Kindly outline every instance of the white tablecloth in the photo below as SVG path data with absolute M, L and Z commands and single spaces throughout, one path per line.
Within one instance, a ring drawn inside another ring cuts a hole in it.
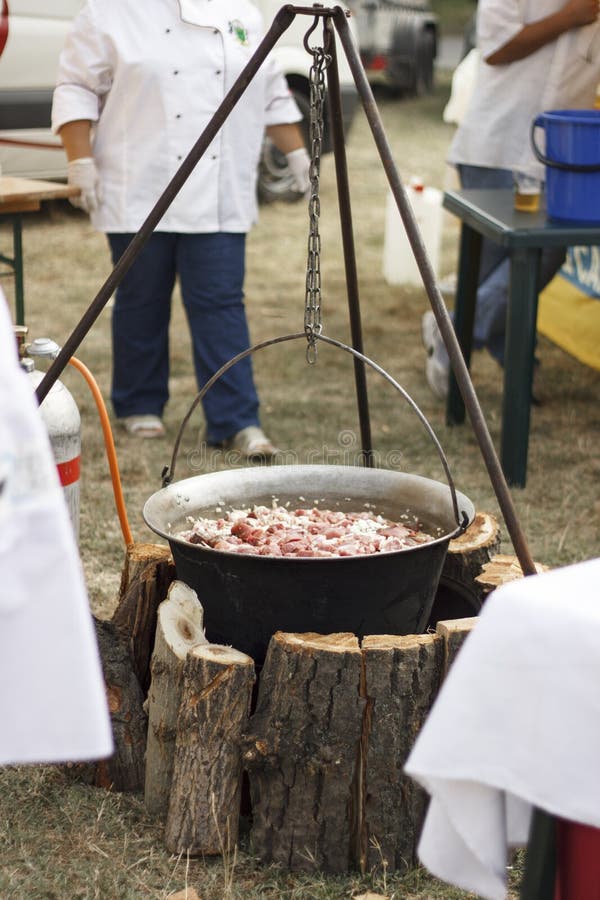
M 421 861 L 435 876 L 491 900 L 500 900 L 506 896 L 507 849 L 527 842 L 532 805 L 564 818 L 600 827 L 600 558 L 509 583 L 490 595 L 475 626 L 458 655 L 407 762 L 406 769 L 432 796 L 418 850 Z
M 15 340 L 4 296 L 0 288 L 0 765 L 18 763 L 44 763 L 91 759 L 109 756 L 114 748 L 101 665 L 78 552 L 48 438 L 33 393 L 33 383 L 18 365 Z

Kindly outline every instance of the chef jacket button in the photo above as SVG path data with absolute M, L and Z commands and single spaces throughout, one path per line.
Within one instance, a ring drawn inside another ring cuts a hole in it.
M 165 31 L 166 34 L 170 34 L 171 33 L 171 29 L 170 28 L 166 28 Z
M 212 160 L 216 160 L 218 158 L 216 154 L 215 156 L 214 153 L 211 157 Z
M 221 73 L 221 70 L 216 70 L 215 74 L 218 75 L 222 74 Z
M 213 31 L 213 34 L 217 35 L 219 34 L 219 30 L 215 28 Z
M 184 157 L 180 154 L 178 156 L 177 154 L 177 159 L 180 160 Z
M 175 117 L 176 119 L 180 119 L 182 114 L 178 113 Z
M 176 75 L 180 74 L 179 73 L 179 70 L 173 70 L 173 74 Z

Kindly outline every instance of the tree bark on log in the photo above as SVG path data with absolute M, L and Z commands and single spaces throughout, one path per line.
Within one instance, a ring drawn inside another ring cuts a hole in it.
M 169 588 L 167 598 L 158 606 L 156 636 L 151 663 L 151 679 L 147 702 L 148 712 L 148 733 L 146 753 L 145 804 L 151 814 L 165 819 L 168 811 L 176 738 L 176 728 L 182 688 L 184 664 L 189 650 L 199 644 L 207 644 L 203 628 L 203 610 L 195 592 L 181 581 L 174 581 Z
M 166 846 L 171 852 L 208 855 L 227 854 L 237 843 L 240 812 L 242 770 L 240 737 L 248 722 L 255 673 L 254 662 L 250 657 L 229 647 L 211 644 L 194 646 L 189 652 L 184 666 L 183 683 L 177 726 L 177 737 L 165 837 Z
M 415 782 L 403 773 L 403 767 L 432 704 L 440 684 L 443 655 L 443 641 L 437 635 L 420 635 L 398 636 L 381 635 L 365 637 L 362 644 L 367 712 L 363 737 L 362 771 L 364 807 L 360 846 L 360 868 L 362 872 L 385 865 L 388 871 L 405 870 L 414 864 L 417 841 L 425 812 L 426 794 Z
M 144 781 L 144 759 L 147 729 L 147 720 L 143 708 L 144 698 L 135 674 L 129 650 L 115 626 L 111 622 L 93 618 L 101 661 L 115 748 L 113 755 L 107 759 L 88 763 L 68 765 L 67 769 L 80 781 L 113 791 L 134 792 L 142 789 Z
M 128 546 L 122 574 L 117 607 L 111 620 L 128 641 L 138 679 L 145 694 L 148 690 L 150 679 L 150 664 L 156 629 L 156 616 L 158 605 L 166 598 L 169 587 L 176 576 L 174 564 L 168 547 L 154 544 L 141 543 Z
M 477 617 L 469 617 L 471 618 L 456 619 L 437 623 L 436 633 L 443 639 L 443 669 L 442 674 L 444 679 L 447 674 L 466 638 L 477 622 Z
M 500 548 L 500 529 L 497 521 L 492 515 L 479 512 L 465 533 L 458 538 L 450 541 L 428 627 L 434 630 L 438 621 L 477 615 L 484 597 L 481 587 L 474 578 L 481 573 L 483 567 Z
M 478 512 L 469 528 L 459 537 L 450 542 L 443 572 L 444 577 L 456 581 L 465 586 L 472 586 L 475 578 L 481 571 L 484 564 L 488 563 L 492 556 L 498 552 L 501 542 L 499 525 L 496 519 L 490 514 Z
M 276 633 L 271 640 L 259 682 L 257 706 L 244 741 L 244 763 L 249 773 L 253 818 L 251 837 L 253 849 L 264 862 L 275 862 L 293 870 L 345 872 L 351 867 L 353 852 L 352 835 L 355 813 L 349 801 L 356 776 L 364 701 L 360 696 L 362 658 L 356 635 L 345 633 L 329 635 Z
M 481 573 L 474 579 L 481 591 L 483 599 L 502 584 L 524 577 L 521 566 L 516 556 L 497 554 L 484 566 Z M 549 571 L 549 567 L 540 563 L 534 562 L 537 573 Z

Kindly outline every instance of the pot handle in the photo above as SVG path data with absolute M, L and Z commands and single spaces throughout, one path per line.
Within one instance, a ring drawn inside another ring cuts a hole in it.
M 532 122 L 530 134 L 532 148 L 535 155 L 538 160 L 548 167 L 564 171 L 579 173 L 595 173 L 600 172 L 600 164 L 585 164 L 565 163 L 560 161 L 552 160 L 542 153 L 536 142 L 536 127 L 544 127 L 544 118 L 543 114 L 536 117 Z
M 428 421 L 420 409 L 404 388 L 385 370 L 372 360 L 353 348 L 321 333 L 317 339 L 347 352 L 383 376 L 404 398 L 411 407 L 427 431 L 438 453 L 449 487 L 457 529 L 450 537 L 455 538 L 465 531 L 469 523 L 469 516 L 465 510 L 459 510 L 456 490 L 446 457 L 439 441 Z M 306 340 L 306 333 L 302 331 L 259 342 L 238 354 L 223 365 L 206 383 L 196 396 L 182 422 L 173 449 L 170 465 L 165 467 L 162 472 L 162 486 L 166 488 L 174 479 L 176 462 L 183 433 L 194 411 L 217 380 L 235 364 L 255 352 L 275 344 L 300 339 Z

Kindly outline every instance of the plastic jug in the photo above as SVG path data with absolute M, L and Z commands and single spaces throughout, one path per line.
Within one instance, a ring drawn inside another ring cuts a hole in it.
M 391 190 L 387 194 L 383 258 L 383 276 L 388 284 L 397 285 L 401 284 L 422 286 L 423 282 L 399 212 Z M 435 275 L 438 275 L 442 219 L 442 191 L 432 187 L 426 187 L 420 178 L 412 178 L 406 188 L 413 211 Z

